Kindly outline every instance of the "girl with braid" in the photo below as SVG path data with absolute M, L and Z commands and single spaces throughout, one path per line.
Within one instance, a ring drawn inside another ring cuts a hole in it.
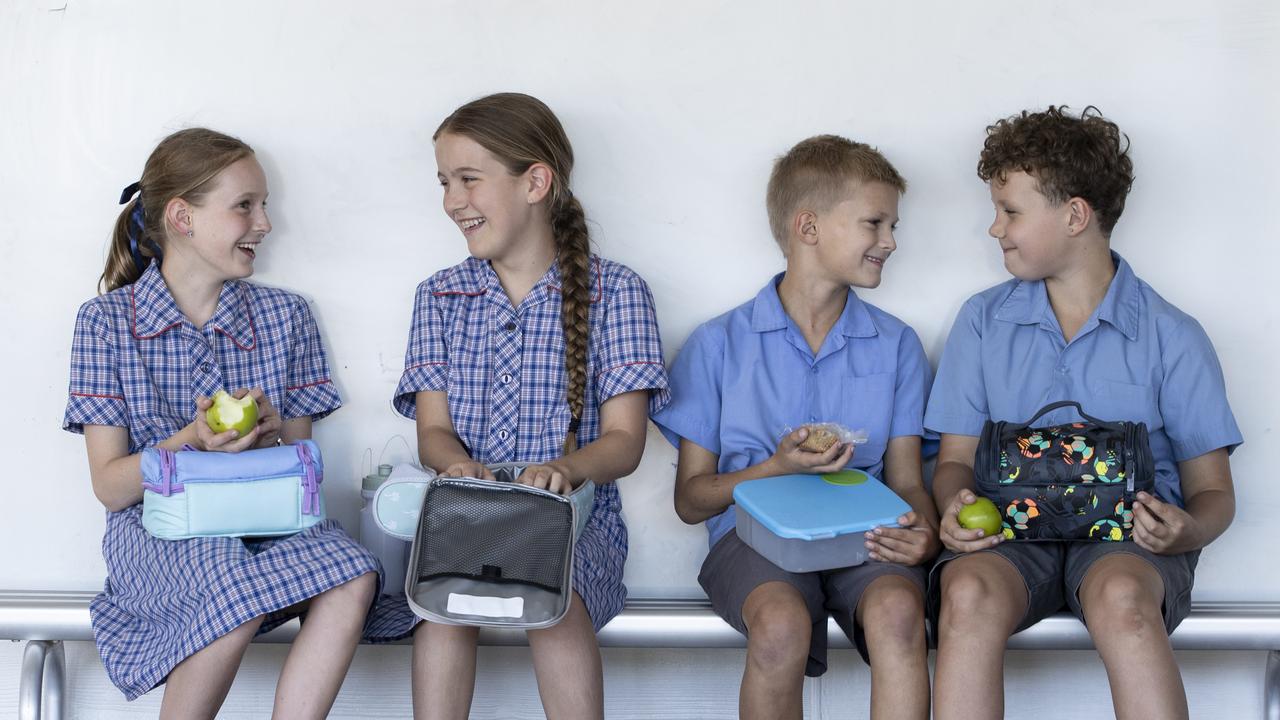
M 652 298 L 646 283 L 628 268 L 591 254 L 583 209 L 569 188 L 574 153 L 559 121 L 544 103 L 527 95 L 503 93 L 471 101 L 446 118 L 433 137 L 445 212 L 460 228 L 471 256 L 460 264 L 438 272 L 418 286 L 404 371 L 393 401 L 398 412 L 416 420 L 420 460 L 445 476 L 491 477 L 484 465 L 508 461 L 531 462 L 518 481 L 567 495 L 589 478 L 597 485 L 593 512 L 575 548 L 571 608 L 563 621 L 553 627 L 527 632 L 540 694 L 548 718 L 599 718 L 603 716 L 602 668 L 595 633 L 622 610 L 627 592 L 622 582 L 628 540 L 615 481 L 636 469 L 644 447 L 647 416 L 667 404 L 667 381 Z M 416 718 L 466 718 L 474 689 L 477 628 L 419 621 L 401 596 L 383 599 L 365 631 L 375 640 L 414 635 L 413 701 Z

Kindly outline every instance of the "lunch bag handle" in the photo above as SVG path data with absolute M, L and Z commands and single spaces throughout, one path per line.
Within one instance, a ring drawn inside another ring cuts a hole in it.
M 1055 410 L 1067 407 L 1073 407 L 1082 418 L 1097 425 L 1114 431 L 1123 432 L 1122 424 L 1114 422 L 1102 420 L 1085 413 L 1078 401 L 1064 400 L 1051 403 L 1041 408 L 1034 416 L 1024 423 L 1009 424 L 1015 427 L 1028 427 L 1042 416 Z

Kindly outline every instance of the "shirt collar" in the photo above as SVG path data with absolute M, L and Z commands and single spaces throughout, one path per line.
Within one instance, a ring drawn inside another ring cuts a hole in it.
M 159 270 L 159 265 L 152 261 L 139 279 L 132 284 L 129 289 L 132 318 L 132 333 L 135 338 L 141 340 L 154 338 L 173 328 L 180 326 L 185 319 L 173 298 Z
M 491 290 L 500 290 L 501 286 L 496 273 L 489 262 L 469 256 L 464 262 L 450 269 L 437 282 L 437 288 L 432 294 L 436 296 L 453 295 L 485 295 Z M 558 264 L 554 262 L 544 275 L 534 286 L 524 302 L 542 302 L 554 292 L 557 296 L 562 292 Z M 602 299 L 602 264 L 599 256 L 591 255 L 591 278 L 590 301 L 594 304 Z
M 140 340 L 153 339 L 174 328 L 181 326 L 186 320 L 171 294 L 159 270 L 159 265 L 153 261 L 139 279 L 129 287 L 132 317 L 132 335 Z M 223 285 L 215 312 L 208 326 L 232 340 L 241 350 L 252 350 L 256 345 L 254 325 L 244 283 L 237 281 L 227 281 Z
M 751 329 L 755 332 L 768 332 L 786 328 L 791 320 L 783 307 L 776 287 L 785 273 L 778 273 L 758 293 L 753 302 L 751 324 Z M 870 337 L 878 334 L 875 325 L 866 306 L 851 288 L 844 309 L 832 329 L 847 337 Z
M 1111 258 L 1115 268 L 1115 274 L 1096 312 L 1098 322 L 1107 322 L 1131 340 L 1135 340 L 1137 336 L 1141 299 L 1140 283 L 1129 265 L 1119 254 L 1112 251 Z M 1020 324 L 1041 324 L 1057 330 L 1056 320 L 1051 319 L 1052 312 L 1048 299 L 1044 280 L 1031 281 L 1019 281 L 995 313 L 995 319 Z

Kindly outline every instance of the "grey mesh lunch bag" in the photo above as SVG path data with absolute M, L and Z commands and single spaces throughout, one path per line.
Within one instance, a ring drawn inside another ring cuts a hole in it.
M 497 480 L 435 477 L 428 482 L 409 559 L 405 591 L 411 610 L 422 619 L 445 624 L 535 629 L 552 626 L 563 618 L 570 607 L 574 544 L 594 506 L 594 485 L 587 480 L 568 497 L 514 482 L 527 463 L 505 463 L 489 466 Z

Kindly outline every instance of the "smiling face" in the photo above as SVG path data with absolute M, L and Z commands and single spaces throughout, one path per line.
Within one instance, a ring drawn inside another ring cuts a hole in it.
M 816 224 L 818 237 L 816 248 L 818 253 L 819 266 L 829 272 L 837 282 L 865 288 L 875 288 L 880 284 L 884 264 L 897 247 L 893 233 L 898 220 L 899 190 L 888 184 L 874 181 L 851 183 L 848 197 L 817 216 Z
M 1073 252 L 1069 242 L 1068 230 L 1071 218 L 1071 210 L 1067 203 L 1055 205 L 1039 191 L 1035 177 L 1025 172 L 1009 172 L 1003 181 L 993 177 L 989 187 L 996 216 L 988 233 L 999 242 L 1007 272 L 1021 280 L 1033 281 L 1061 275 L 1073 262 Z
M 514 176 L 503 163 L 477 142 L 463 135 L 446 133 L 439 136 L 435 145 L 439 181 L 443 189 L 443 209 L 464 234 L 470 255 L 479 259 L 500 260 L 510 257 L 514 249 L 526 246 L 524 240 L 533 235 L 539 219 L 536 210 L 538 204 L 531 193 L 531 182 L 528 172 Z
M 266 209 L 268 191 L 264 171 L 253 156 L 240 159 L 225 168 L 212 180 L 212 188 L 202 199 L 199 205 L 189 205 L 186 212 L 187 224 L 192 233 L 191 238 L 180 232 L 169 240 L 170 247 L 179 247 L 186 258 L 202 271 L 219 280 L 243 279 L 252 275 L 258 246 L 272 227 Z

